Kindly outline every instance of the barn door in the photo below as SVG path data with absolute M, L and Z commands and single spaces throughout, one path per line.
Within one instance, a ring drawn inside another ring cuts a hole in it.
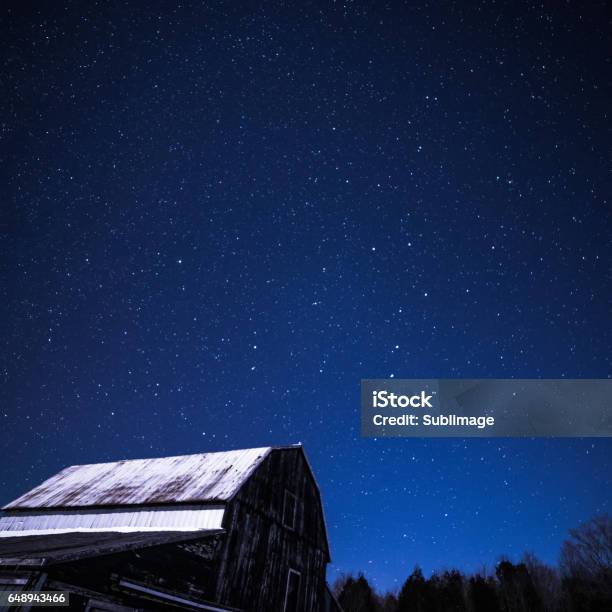
M 299 612 L 299 599 L 301 574 L 295 570 L 289 569 L 288 573 L 285 599 L 284 612 Z

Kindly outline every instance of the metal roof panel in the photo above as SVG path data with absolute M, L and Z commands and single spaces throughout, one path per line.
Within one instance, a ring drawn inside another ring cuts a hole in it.
M 190 505 L 170 506 L 155 506 L 125 507 L 118 509 L 92 509 L 84 508 L 62 509 L 49 509 L 9 512 L 4 516 L 0 516 L 0 538 L 32 534 L 82 532 L 93 531 L 100 532 L 109 531 L 126 533 L 133 532 L 192 531 L 221 529 L 225 506 L 221 505 Z
M 225 501 L 230 500 L 256 468 L 271 451 L 269 447 L 148 459 L 128 460 L 113 462 L 70 466 L 5 506 L 4 510 L 16 510 L 40 508 L 57 508 L 178 503 L 195 503 Z

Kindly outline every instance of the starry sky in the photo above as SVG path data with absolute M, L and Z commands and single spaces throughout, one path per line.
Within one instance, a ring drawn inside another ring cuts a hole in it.
M 362 570 L 381 590 L 399 585 L 417 562 L 428 572 L 450 566 L 470 571 L 493 565 L 502 553 L 517 559 L 526 549 L 554 564 L 566 529 L 612 506 L 612 441 L 608 439 L 448 440 L 362 439 L 359 434 L 359 386 L 361 378 L 609 377 L 612 373 L 612 215 L 610 204 L 611 13 L 604 2 L 275 2 L 7 2 L 1 15 L 0 282 L 0 502 L 6 502 L 68 464 L 303 442 L 322 490 L 332 550 L 331 582 L 340 572 Z

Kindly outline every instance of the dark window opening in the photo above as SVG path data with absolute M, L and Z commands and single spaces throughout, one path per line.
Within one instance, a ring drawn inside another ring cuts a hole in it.
M 285 599 L 284 612 L 298 612 L 299 595 L 300 587 L 300 581 L 301 577 L 300 573 L 292 569 L 289 569 L 287 581 L 287 585 Z
M 289 491 L 285 490 L 284 502 L 283 517 L 283 525 L 291 529 L 295 529 L 296 518 L 297 500 L 296 496 Z

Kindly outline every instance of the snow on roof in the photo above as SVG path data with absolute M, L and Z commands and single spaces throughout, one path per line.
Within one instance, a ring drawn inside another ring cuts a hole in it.
M 231 499 L 267 455 L 272 451 L 271 447 L 249 449 L 169 457 L 72 466 L 65 469 L 4 507 L 5 511 L 40 508 L 62 508 L 103 506 L 178 503 L 195 503 L 225 501 Z

